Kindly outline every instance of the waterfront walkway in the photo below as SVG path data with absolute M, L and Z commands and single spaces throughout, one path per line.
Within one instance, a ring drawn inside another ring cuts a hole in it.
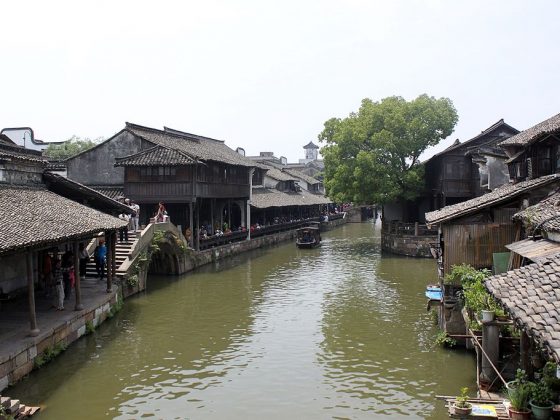
M 62 341 L 69 344 L 85 333 L 85 323 L 90 320 L 94 326 L 100 321 L 102 314 L 106 314 L 109 309 L 110 302 L 115 301 L 117 290 L 115 285 L 111 293 L 106 293 L 106 282 L 89 277 L 81 281 L 82 301 L 84 309 L 79 311 L 74 310 L 76 296 L 72 293 L 69 300 L 65 301 L 65 311 L 58 311 L 52 307 L 53 297 L 45 297 L 43 292 L 37 291 L 36 296 L 36 305 L 37 321 L 40 332 L 36 337 L 29 336 L 29 309 L 26 297 L 9 302 L 2 302 L 0 309 L 0 362 L 0 390 L 6 386 L 8 381 L 12 383 L 32 370 L 34 356 Z

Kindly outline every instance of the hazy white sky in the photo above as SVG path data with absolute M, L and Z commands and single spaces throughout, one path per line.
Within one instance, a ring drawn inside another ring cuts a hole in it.
M 357 109 L 364 96 L 376 100 L 395 94 L 411 99 L 422 93 L 452 98 L 460 117 L 455 133 L 439 147 L 447 146 L 457 137 L 465 141 L 501 118 L 520 130 L 560 112 L 560 2 L 553 0 L 382 0 L 311 0 L 99 1 L 51 1 L 2 1 L 0 32 L 1 76 L 0 127 L 32 126 L 38 138 L 48 141 L 64 140 L 75 134 L 82 137 L 108 137 L 122 129 L 125 121 L 161 128 L 165 126 L 224 140 L 231 148 L 242 146 L 251 155 L 267 150 L 293 161 L 303 157 L 302 145 L 316 140 L 324 121 L 333 116 L 342 117 Z

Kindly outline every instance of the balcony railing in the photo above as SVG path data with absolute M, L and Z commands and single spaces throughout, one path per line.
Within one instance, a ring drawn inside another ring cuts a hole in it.
M 421 224 L 417 222 L 413 223 L 406 223 L 398 221 L 385 222 L 385 220 L 382 224 L 382 232 L 389 234 L 394 234 L 404 236 L 435 236 L 439 233 L 437 229 L 429 229 L 426 224 Z

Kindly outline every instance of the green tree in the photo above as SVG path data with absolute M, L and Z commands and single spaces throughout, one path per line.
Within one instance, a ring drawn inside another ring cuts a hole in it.
M 388 97 L 376 103 L 369 99 L 363 99 L 359 110 L 343 119 L 333 118 L 324 123 L 324 129 L 319 135 L 319 141 L 327 143 L 321 150 L 325 165 L 325 186 L 328 196 L 337 202 L 353 201 L 360 203 L 373 203 L 382 204 L 401 199 L 410 200 L 418 196 L 424 185 L 423 166 L 419 161 L 419 156 L 429 147 L 437 144 L 452 133 L 459 118 L 451 100 L 447 98 L 435 98 L 424 94 L 409 102 L 399 96 Z
M 83 139 L 74 135 L 68 140 L 61 144 L 49 144 L 47 148 L 44 151 L 44 155 L 52 159 L 59 160 L 63 160 L 89 149 L 100 143 L 104 138 L 98 138 L 94 140 L 87 138 Z

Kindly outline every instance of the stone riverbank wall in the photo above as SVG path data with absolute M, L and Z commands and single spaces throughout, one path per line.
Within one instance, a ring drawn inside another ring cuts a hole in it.
M 80 311 L 67 310 L 62 313 L 54 311 L 59 316 L 53 316 L 53 310 L 47 309 L 47 312 L 38 311 L 39 324 L 41 328 L 40 334 L 35 337 L 15 337 L 9 342 L 2 343 L 2 351 L 0 355 L 0 391 L 20 380 L 45 361 L 47 354 L 54 356 L 63 350 L 70 344 L 89 332 L 91 328 L 95 328 L 109 317 L 113 308 L 120 305 L 118 292 L 115 287 L 112 293 L 101 292 L 91 296 L 84 297 L 86 308 Z
M 416 223 L 404 223 L 398 222 L 388 223 L 382 222 L 381 244 L 383 251 L 395 254 L 414 257 L 433 258 L 430 248 L 437 244 L 437 231 L 431 230 L 424 225 Z

